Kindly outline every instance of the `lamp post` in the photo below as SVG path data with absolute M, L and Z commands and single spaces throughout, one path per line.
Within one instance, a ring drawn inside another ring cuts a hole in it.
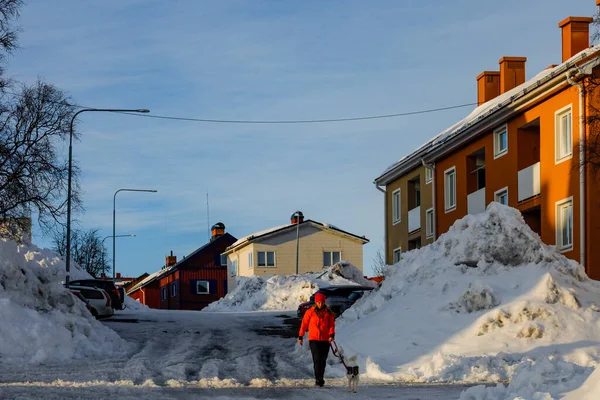
M 114 236 L 110 235 L 105 237 L 104 237 L 102 241 L 101 252 L 101 259 L 102 265 L 104 268 L 104 242 L 107 238 L 111 238 Z M 128 234 L 124 235 L 116 235 L 116 237 L 136 237 L 136 235 L 134 234 Z
M 65 281 L 67 289 L 69 286 L 70 279 L 71 241 L 71 206 L 72 184 L 72 149 L 73 127 L 75 119 L 78 115 L 84 112 L 124 112 L 145 113 L 149 113 L 149 109 L 111 109 L 89 108 L 84 108 L 75 113 L 72 118 L 70 124 L 69 152 L 68 161 L 68 182 L 67 205 L 67 211 L 66 256 L 66 277 Z
M 116 265 L 115 258 L 116 260 L 115 245 L 116 247 L 115 234 L 116 207 L 116 196 L 119 192 L 123 191 L 136 192 L 145 192 L 156 193 L 158 190 L 150 189 L 132 189 L 124 188 L 116 191 L 113 197 L 113 254 L 113 281 L 117 280 L 116 279 Z
M 300 211 L 296 211 L 294 214 L 296 221 L 296 228 L 297 226 L 296 232 L 297 236 L 296 245 L 296 275 L 300 274 L 299 273 L 299 230 L 300 222 L 301 215 L 303 218 L 303 213 Z

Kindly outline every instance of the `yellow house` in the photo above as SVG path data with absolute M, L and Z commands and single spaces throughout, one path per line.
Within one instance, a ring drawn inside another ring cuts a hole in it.
M 302 212 L 297 212 L 292 215 L 290 224 L 272 228 L 252 234 L 240 239 L 227 248 L 223 255 L 227 257 L 228 283 L 228 292 L 236 287 L 236 278 L 240 276 L 262 276 L 274 274 L 285 275 L 300 274 L 319 271 L 342 260 L 348 261 L 362 271 L 363 267 L 363 251 L 362 246 L 370 241 L 365 237 L 353 234 L 342 230 L 332 225 L 311 220 L 305 220 Z

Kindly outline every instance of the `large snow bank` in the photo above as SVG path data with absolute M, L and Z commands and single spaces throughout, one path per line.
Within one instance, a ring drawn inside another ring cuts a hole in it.
M 484 213 L 467 216 L 457 222 L 433 244 L 404 254 L 400 262 L 388 268 L 386 279 L 380 287 L 361 299 L 338 320 L 338 342 L 346 347 L 347 352 L 358 353 L 362 359 L 362 369 L 368 377 L 379 379 L 427 382 L 492 382 L 511 381 L 507 387 L 501 384 L 494 388 L 476 387 L 464 392 L 463 399 L 512 399 L 522 394 L 523 398 L 551 399 L 555 395 L 575 388 L 584 381 L 598 361 L 600 345 L 600 284 L 589 279 L 580 265 L 564 257 L 551 246 L 544 245 L 537 234 L 530 230 L 517 210 L 493 202 Z
M 42 250 L 29 243 L 19 244 L 11 240 L 0 239 L 0 322 L 0 363 L 44 362 L 83 357 L 94 355 L 107 356 L 125 350 L 128 345 L 116 333 L 95 320 L 86 309 L 84 304 L 73 296 L 61 283 L 65 275 L 65 264 L 57 255 L 46 249 Z M 72 279 L 87 278 L 89 274 L 72 267 Z
M 257 276 L 251 277 L 238 277 L 237 286 L 233 291 L 218 301 L 212 303 L 202 311 L 243 311 L 266 310 L 296 310 L 300 303 L 308 301 L 311 295 L 321 288 L 336 285 L 377 286 L 374 282 L 364 278 L 358 268 L 346 261 L 342 261 L 317 273 L 287 276 L 281 275 L 274 275 L 262 277 Z

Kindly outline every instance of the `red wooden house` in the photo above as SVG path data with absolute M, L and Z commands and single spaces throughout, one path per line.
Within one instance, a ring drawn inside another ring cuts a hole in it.
M 217 222 L 212 228 L 212 236 L 209 242 L 178 262 L 174 255 L 167 256 L 165 268 L 149 276 L 128 291 L 128 295 L 151 308 L 191 310 L 199 310 L 227 294 L 227 274 L 226 257 L 220 257 L 226 248 L 234 243 L 237 239 L 225 231 L 225 225 Z

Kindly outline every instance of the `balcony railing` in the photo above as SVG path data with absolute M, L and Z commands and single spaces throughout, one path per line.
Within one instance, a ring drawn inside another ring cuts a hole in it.
M 408 213 L 408 231 L 409 233 L 417 230 L 421 228 L 421 211 L 420 213 L 421 208 L 419 205 L 418 207 L 411 209 Z
M 540 162 L 539 162 L 517 172 L 518 174 L 518 200 L 519 202 L 532 197 L 541 193 L 540 178 Z
M 468 214 L 475 214 L 483 212 L 486 210 L 485 197 L 485 187 L 481 189 L 468 195 L 467 200 L 468 198 Z

